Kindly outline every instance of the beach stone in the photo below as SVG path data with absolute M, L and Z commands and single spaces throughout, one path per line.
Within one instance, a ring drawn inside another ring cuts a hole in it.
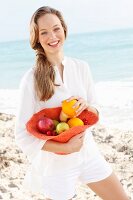
M 130 183 L 126 185 L 128 186 L 126 187 L 129 187 L 133 185 Z
M 11 183 L 7 186 L 11 188 L 18 187 L 18 186 L 11 182 Z
M 2 193 L 6 193 L 7 191 L 7 189 L 5 187 L 1 186 L 0 185 L 0 190 Z
M 7 150 L 2 150 L 0 153 L 2 154 L 6 154 L 7 152 Z
M 109 135 L 105 137 L 105 141 L 106 141 L 110 142 L 113 137 L 112 135 Z
M 18 164 L 19 163 L 23 163 L 23 160 L 21 159 L 17 159 Z
M 2 169 L 10 166 L 10 163 L 6 157 L 1 157 L 0 160 L 1 166 L 0 164 L 0 169 Z
M 14 180 L 16 178 L 10 177 L 9 176 L 9 180 Z
M 117 151 L 119 152 L 123 152 L 127 150 L 128 147 L 124 145 L 125 146 L 122 146 L 118 147 Z
M 15 199 L 14 198 L 13 194 L 11 192 L 10 194 L 10 199 L 13 199 L 11 198 Z

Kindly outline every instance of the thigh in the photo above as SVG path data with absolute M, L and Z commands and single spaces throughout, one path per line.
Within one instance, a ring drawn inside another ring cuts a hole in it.
M 97 182 L 106 178 L 109 177 L 112 172 L 112 169 L 110 165 L 109 164 L 100 153 L 99 151 L 97 154 L 93 156 L 88 158 L 84 164 L 82 168 L 82 171 L 80 175 L 79 179 L 81 182 L 87 184 L 85 183 Z
M 128 198 L 120 182 L 114 173 L 111 174 L 111 175 L 103 180 L 96 182 L 86 184 L 89 186 L 90 190 L 91 189 L 100 197 L 104 200 L 128 200 Z

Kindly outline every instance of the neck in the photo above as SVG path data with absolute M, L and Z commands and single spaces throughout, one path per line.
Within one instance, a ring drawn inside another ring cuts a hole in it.
M 55 66 L 56 65 L 57 66 L 61 65 L 62 61 L 64 57 L 64 56 L 63 52 L 59 52 L 59 53 L 52 55 L 47 55 L 47 58 L 52 65 Z

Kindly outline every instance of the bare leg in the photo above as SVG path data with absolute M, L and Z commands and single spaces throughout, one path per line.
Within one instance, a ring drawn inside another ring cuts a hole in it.
M 98 196 L 104 200 L 129 200 L 125 192 L 124 191 L 122 186 L 118 179 L 114 173 L 112 173 L 109 177 L 103 180 L 96 182 L 87 184 L 89 188 L 93 190 Z

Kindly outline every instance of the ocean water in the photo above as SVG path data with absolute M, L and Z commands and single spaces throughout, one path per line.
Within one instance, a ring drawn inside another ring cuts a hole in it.
M 121 30 L 117 30 L 100 32 L 84 33 L 81 34 L 69 35 L 65 43 L 65 55 L 75 57 L 87 61 L 90 65 L 93 76 L 95 82 L 96 92 L 98 100 L 99 105 L 102 113 L 101 118 L 102 123 L 106 124 L 111 126 L 120 127 L 124 129 L 133 129 L 132 120 L 133 122 L 133 53 L 133 29 L 125 29 Z M 0 112 L 10 113 L 15 114 L 16 110 L 18 90 L 20 80 L 23 75 L 30 67 L 34 65 L 35 55 L 33 51 L 30 47 L 28 39 L 23 41 L 19 41 L 7 42 L 0 43 L 0 72 L 1 76 L 0 81 Z
M 76 57 L 85 60 L 89 63 L 92 70 L 93 76 L 95 81 L 108 81 L 121 80 L 121 81 L 129 79 L 133 77 L 133 29 L 124 29 L 126 30 L 121 30 L 100 32 L 88 33 L 73 35 L 69 36 L 65 43 L 65 54 L 69 56 Z M 34 51 L 30 47 L 28 39 L 23 41 L 19 41 L 9 42 L 0 43 L 0 73 L 1 71 L 0 88 L 3 89 L 17 89 L 20 81 L 20 79 L 27 69 L 34 65 Z

